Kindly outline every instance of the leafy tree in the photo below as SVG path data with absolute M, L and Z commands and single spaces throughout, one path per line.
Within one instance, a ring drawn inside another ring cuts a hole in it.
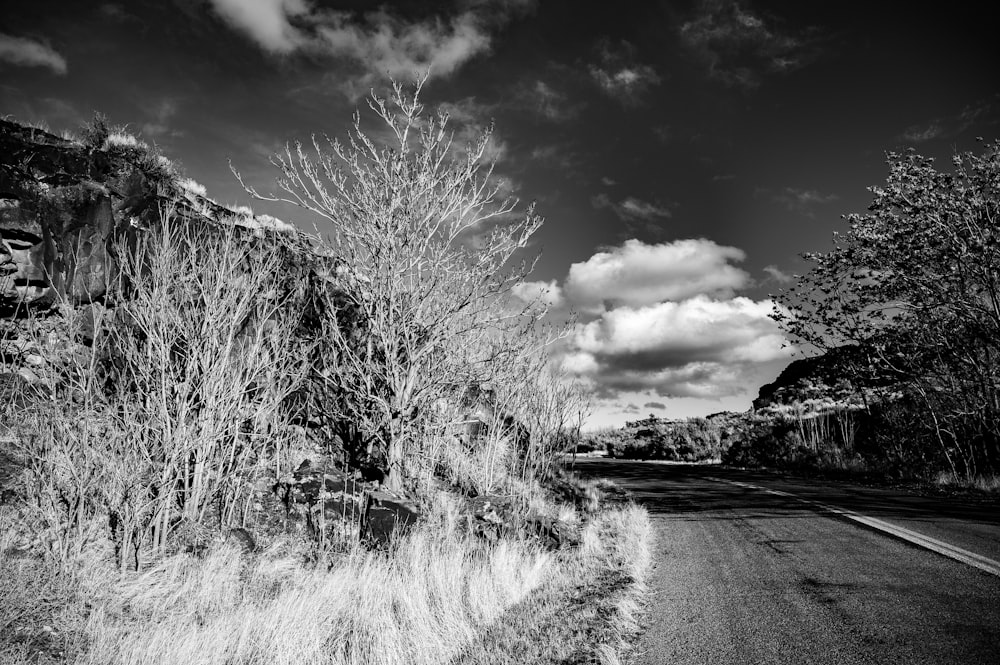
M 823 350 L 848 345 L 853 353 L 843 355 L 856 387 L 878 387 L 884 400 L 904 398 L 914 405 L 912 419 L 917 445 L 933 444 L 953 471 L 972 476 L 1000 462 L 1000 225 L 1000 142 L 985 144 L 983 154 L 956 154 L 952 173 L 936 170 L 932 160 L 912 151 L 888 153 L 889 175 L 885 186 L 871 188 L 874 198 L 868 213 L 847 215 L 848 233 L 834 235 L 834 247 L 830 252 L 806 254 L 815 267 L 778 300 L 788 309 L 775 315 L 794 336 Z

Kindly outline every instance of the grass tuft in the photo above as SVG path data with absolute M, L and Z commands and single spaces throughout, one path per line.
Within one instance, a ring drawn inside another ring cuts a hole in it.
M 984 474 L 975 476 L 971 478 L 954 474 L 953 472 L 942 471 L 936 475 L 933 481 L 936 486 L 949 489 L 971 489 L 986 493 L 1000 493 L 1000 474 Z

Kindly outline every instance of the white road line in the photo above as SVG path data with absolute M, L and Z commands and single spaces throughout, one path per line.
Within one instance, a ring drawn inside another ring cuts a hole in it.
M 790 493 L 747 483 L 707 476 L 708 480 L 760 491 L 774 495 L 786 497 L 859 523 L 876 530 L 887 534 L 995 575 L 1000 577 L 1000 562 L 900 526 L 834 506 L 803 498 Z

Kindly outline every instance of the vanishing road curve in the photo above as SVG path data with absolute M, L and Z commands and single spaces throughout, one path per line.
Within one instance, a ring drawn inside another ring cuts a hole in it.
M 586 475 L 607 477 L 630 491 L 650 512 L 656 534 L 648 627 L 639 641 L 637 662 L 647 664 L 815 664 L 850 665 L 857 663 L 1000 664 L 1000 515 L 996 502 L 926 498 L 895 491 L 704 466 L 592 459 L 579 459 L 575 466 Z M 917 535 L 964 562 L 901 538 Z M 875 528 L 847 516 L 869 519 Z M 896 536 L 879 528 L 898 529 Z

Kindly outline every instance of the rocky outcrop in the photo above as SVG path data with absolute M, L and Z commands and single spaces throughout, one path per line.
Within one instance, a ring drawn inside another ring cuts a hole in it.
M 81 145 L 44 132 L 0 120 L 0 312 L 9 314 L 19 306 L 30 307 L 40 303 L 50 303 L 59 295 L 75 303 L 88 303 L 103 297 L 107 286 L 108 245 L 114 225 L 114 212 L 111 192 L 105 184 L 111 175 L 111 160 L 106 154 L 86 149 Z
M 799 401 L 810 395 L 803 394 L 810 386 L 812 392 L 827 392 L 844 381 L 849 372 L 848 368 L 859 366 L 861 360 L 857 346 L 843 346 L 832 349 L 823 355 L 796 359 L 785 368 L 773 382 L 763 385 L 759 390 L 758 396 L 753 402 L 753 410 L 760 410 L 773 405 L 787 404 Z
M 346 522 L 359 525 L 364 511 L 365 492 L 369 489 L 365 484 L 350 477 L 344 471 L 322 464 L 313 464 L 308 458 L 292 473 L 282 478 L 274 487 L 274 491 L 284 505 L 287 521 L 308 529 L 314 536 L 319 537 L 323 529 L 338 522 Z
M 387 492 L 376 483 L 366 481 L 325 464 L 314 464 L 307 459 L 295 471 L 279 481 L 274 490 L 284 505 L 286 513 L 286 520 L 292 528 L 305 528 L 316 540 L 323 540 L 332 533 L 348 531 L 376 547 L 386 547 L 395 536 L 406 531 L 419 520 L 421 513 L 415 503 L 404 497 Z
M 162 208 L 191 223 L 233 223 L 255 233 L 286 232 L 289 227 L 270 217 L 229 209 L 207 198 L 167 160 L 134 137 L 100 128 L 81 141 L 69 139 L 0 119 L 0 317 L 24 314 L 33 309 L 49 307 L 55 301 L 84 304 L 103 300 L 114 272 L 113 239 L 118 232 L 157 224 Z M 300 240 L 305 239 L 293 232 L 289 234 Z
M 207 231 L 224 226 L 243 228 L 248 236 L 281 238 L 281 245 L 294 250 L 288 254 L 290 262 L 313 257 L 310 240 L 269 216 L 254 217 L 249 210 L 233 210 L 206 198 L 203 188 L 180 175 L 176 167 L 150 147 L 128 134 L 115 132 L 98 122 L 79 140 L 60 137 L 38 129 L 0 119 L 0 367 L 30 384 L 49 386 L 59 377 L 58 358 L 92 342 L 94 321 L 106 304 L 117 277 L 115 247 L 160 222 L 162 210 L 170 210 L 173 217 Z M 23 322 L 31 318 L 30 333 Z

